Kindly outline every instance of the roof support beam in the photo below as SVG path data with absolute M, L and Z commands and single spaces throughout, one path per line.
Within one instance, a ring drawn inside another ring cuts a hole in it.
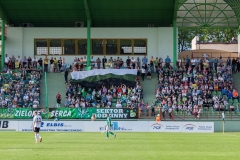
M 9 20 L 7 16 L 1 6 L 0 4 L 0 18 L 3 20 L 5 20 L 5 23 L 8 24 L 9 24 Z
M 90 12 L 87 0 L 83 0 L 86 14 L 87 18 L 88 21 L 89 19 L 92 24 L 91 19 Z
M 179 6 L 179 0 L 175 0 L 174 9 L 174 13 L 173 20 L 176 20 L 177 16 L 178 8 L 179 10 L 178 4 Z

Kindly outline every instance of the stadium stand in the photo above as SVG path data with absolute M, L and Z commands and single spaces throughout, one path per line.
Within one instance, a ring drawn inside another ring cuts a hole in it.
M 202 57 L 204 58 L 191 59 L 187 57 L 187 58 L 178 61 L 177 66 L 175 66 L 159 63 L 157 69 L 158 78 L 159 82 L 157 86 L 156 95 L 156 99 L 155 106 L 162 107 L 162 116 L 164 120 L 166 112 L 171 116 L 172 114 L 176 116 L 192 116 L 196 119 L 200 119 L 201 115 L 218 116 L 220 113 L 220 111 L 224 111 L 227 115 L 232 114 L 236 114 L 236 111 L 238 111 L 238 105 L 239 99 L 237 89 L 233 83 L 233 73 L 237 72 L 237 67 L 235 67 L 235 59 L 232 60 L 232 63 L 227 63 L 219 62 L 210 58 Z M 240 66 L 239 65 L 239 61 L 240 60 L 236 59 L 236 65 Z

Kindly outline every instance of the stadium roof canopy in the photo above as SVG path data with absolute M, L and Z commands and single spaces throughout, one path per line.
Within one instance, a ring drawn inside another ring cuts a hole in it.
M 86 20 L 91 18 L 91 27 L 147 27 L 149 26 L 154 27 L 167 27 L 172 26 L 174 18 L 176 21 L 178 27 L 238 27 L 240 23 L 240 0 L 5 0 L 0 2 L 0 18 L 4 19 L 10 26 L 18 27 L 26 23 L 34 25 L 34 27 L 74 27 L 76 22 L 84 22 L 86 27 Z

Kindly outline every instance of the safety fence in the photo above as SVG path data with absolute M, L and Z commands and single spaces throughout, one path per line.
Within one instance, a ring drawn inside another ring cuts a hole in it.
M 236 109 L 222 110 L 223 109 L 214 110 L 212 107 L 208 109 L 205 108 L 200 111 L 201 112 L 195 113 L 184 110 L 178 111 L 174 110 L 170 112 L 167 110 L 163 112 L 162 111 L 162 107 L 154 107 L 154 110 L 152 106 L 152 108 L 144 109 L 143 110 L 139 109 L 138 116 L 139 119 L 154 119 L 158 116 L 160 116 L 160 119 L 163 120 L 177 121 L 186 120 L 191 120 L 196 119 L 201 120 L 201 119 L 205 120 L 209 119 L 220 120 L 222 119 L 222 113 L 224 113 L 225 117 L 225 119 L 230 120 L 240 120 L 240 111 L 237 107 Z

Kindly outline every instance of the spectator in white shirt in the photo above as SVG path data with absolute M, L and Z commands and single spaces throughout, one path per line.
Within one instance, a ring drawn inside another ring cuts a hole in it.
M 10 59 L 6 53 L 5 58 L 5 65 L 7 65 L 8 67 L 8 63 Z
M 29 100 L 29 97 L 26 93 L 23 98 L 23 100 Z
M 33 103 L 33 108 L 37 108 L 38 107 L 37 103 Z
M 191 61 L 192 67 L 193 69 L 195 67 L 196 63 L 196 61 L 194 57 Z
M 38 60 L 34 55 L 33 61 L 32 59 L 33 65 L 33 67 L 36 68 L 37 66 Z
M 116 108 L 122 108 L 122 106 L 119 100 L 116 105 Z
M 133 56 L 131 60 L 132 68 L 135 69 L 136 64 L 136 60 L 134 58 Z

